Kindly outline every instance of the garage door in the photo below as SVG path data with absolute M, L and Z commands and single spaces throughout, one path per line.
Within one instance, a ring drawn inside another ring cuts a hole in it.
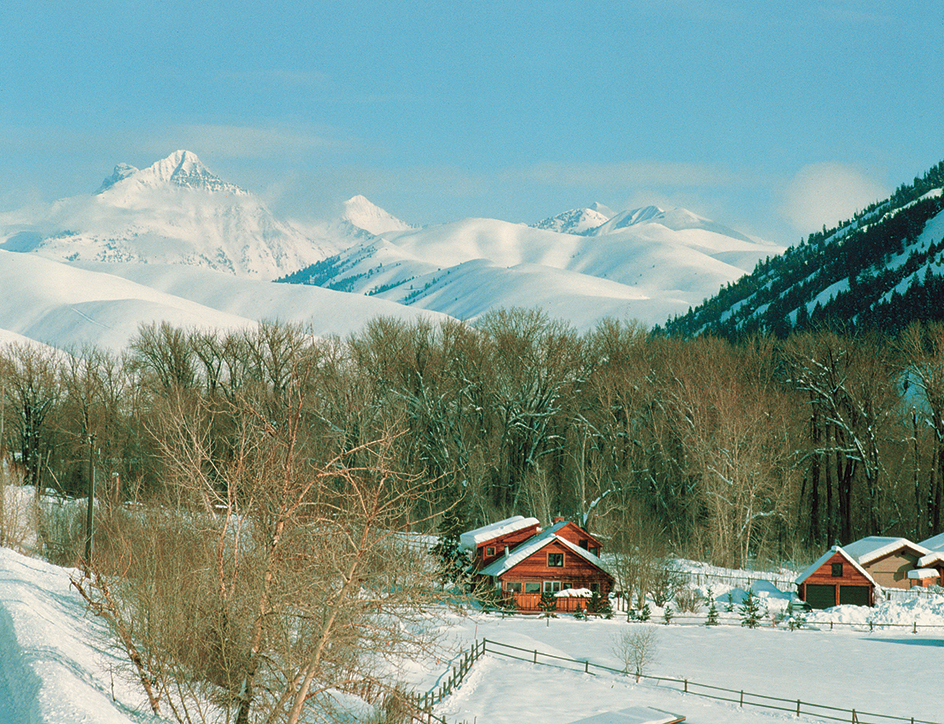
M 839 596 L 840 604 L 847 604 L 865 606 L 869 605 L 869 586 L 851 586 L 845 585 L 840 587 Z
M 835 585 L 817 584 L 806 584 L 806 602 L 813 608 L 822 609 L 829 608 L 835 605 Z

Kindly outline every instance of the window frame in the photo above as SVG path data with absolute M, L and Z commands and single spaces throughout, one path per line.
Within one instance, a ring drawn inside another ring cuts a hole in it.
M 565 564 L 564 553 L 562 552 L 548 552 L 547 557 L 547 568 L 563 568 Z M 559 563 L 552 563 L 552 556 L 555 560 L 559 560 Z
M 833 562 L 831 565 L 831 577 L 843 577 L 843 562 Z
M 518 594 L 522 593 L 522 582 L 518 581 L 505 581 L 505 590 L 510 593 L 514 593 Z
M 562 581 L 558 580 L 556 581 L 548 580 L 543 581 L 542 592 L 545 593 L 549 592 L 552 593 L 557 593 L 564 589 Z
M 542 588 L 542 584 L 540 582 L 528 581 L 524 581 L 524 593 L 541 593 Z
M 491 557 L 495 556 L 496 548 L 493 546 L 485 546 L 484 551 L 484 557 Z

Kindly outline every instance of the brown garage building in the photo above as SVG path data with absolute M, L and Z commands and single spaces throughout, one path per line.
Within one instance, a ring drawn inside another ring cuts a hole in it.
M 851 556 L 837 545 L 822 556 L 796 579 L 799 597 L 812 607 L 822 609 L 843 604 L 872 606 L 874 602 L 874 589 L 877 581 Z

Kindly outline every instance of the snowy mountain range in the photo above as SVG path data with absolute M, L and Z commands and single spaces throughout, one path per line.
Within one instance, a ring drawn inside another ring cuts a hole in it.
M 490 309 L 509 306 L 542 307 L 553 317 L 565 319 L 581 329 L 592 327 L 604 317 L 634 318 L 652 326 L 683 312 L 754 268 L 758 261 L 783 251 L 782 247 L 753 239 L 685 210 L 648 207 L 606 217 L 601 207 L 572 210 L 530 226 L 491 219 L 466 219 L 455 223 L 416 229 L 389 229 L 280 280 L 318 286 L 380 298 L 437 311 L 471 321 Z
M 346 202 L 341 217 L 303 230 L 275 217 L 258 196 L 216 176 L 192 152 L 180 150 L 144 169 L 120 163 L 95 192 L 66 198 L 38 208 L 0 213 L 0 282 L 8 292 L 0 306 L 0 339 L 22 336 L 61 347 L 94 344 L 120 349 L 134 335 L 139 323 L 165 319 L 177 324 L 233 328 L 264 319 L 306 321 L 322 334 L 347 334 L 379 314 L 407 319 L 444 315 L 471 320 L 494 307 L 537 306 L 583 330 L 610 316 L 657 324 L 701 301 L 782 249 L 744 235 L 682 209 L 645 208 L 616 213 L 600 204 L 567 212 L 530 226 L 493 219 L 471 219 L 417 229 L 358 195 Z M 299 284 L 270 284 L 272 279 Z

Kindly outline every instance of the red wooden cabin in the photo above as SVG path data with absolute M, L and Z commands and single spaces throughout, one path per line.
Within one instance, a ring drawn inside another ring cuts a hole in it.
M 562 611 L 575 611 L 578 606 L 585 607 L 590 593 L 597 592 L 604 599 L 608 598 L 614 579 L 599 556 L 601 546 L 600 541 L 572 522 L 558 520 L 549 529 L 538 532 L 536 527 L 531 535 L 514 547 L 508 545 L 505 537 L 489 539 L 481 547 L 491 547 L 491 541 L 500 540 L 505 552 L 499 554 L 497 545 L 493 557 L 484 554 L 476 557 L 477 578 L 483 585 L 499 590 L 505 600 L 512 600 L 520 610 L 538 610 L 542 593 L 549 592 L 557 594 L 557 608 Z

